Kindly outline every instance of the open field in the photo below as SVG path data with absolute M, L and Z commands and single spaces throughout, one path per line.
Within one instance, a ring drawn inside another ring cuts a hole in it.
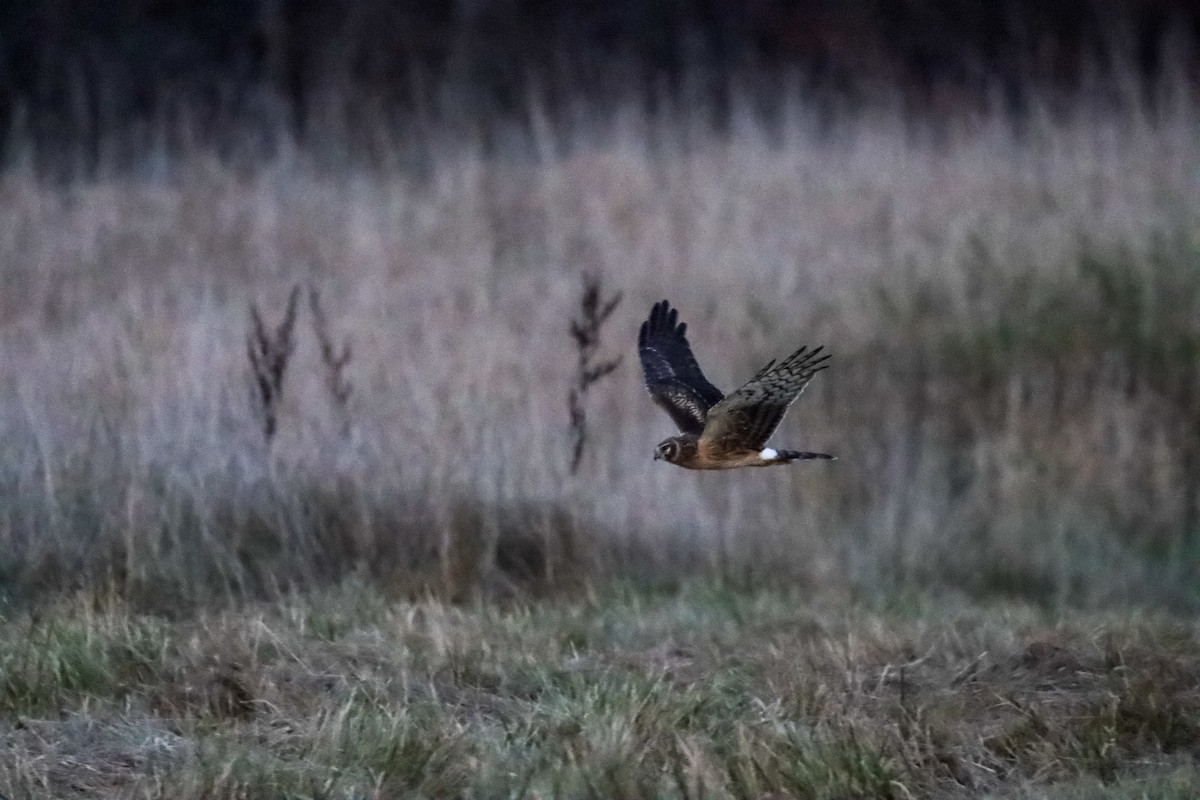
M 1058 615 L 1024 605 L 910 602 L 878 606 L 833 604 L 794 592 L 742 592 L 695 584 L 660 592 L 614 587 L 575 598 L 516 605 L 389 602 L 372 588 L 353 581 L 335 590 L 178 621 L 132 615 L 124 607 L 66 597 L 46 615 L 15 614 L 0 622 L 0 792 L 12 798 L 388 798 L 411 797 L 734 798 L 1192 798 L 1200 779 L 1200 639 L 1194 622 L 1131 612 Z
M 133 167 L 55 183 L 35 175 L 37 142 L 18 141 L 0 185 L 0 794 L 13 797 L 891 797 L 1193 797 L 1200 751 L 1200 584 L 1200 113 L 1188 84 L 1167 80 L 1149 97 L 1107 105 L 1055 100 L 1015 121 L 998 112 L 925 123 L 884 107 L 826 117 L 786 91 L 770 114 L 732 93 L 727 126 L 713 126 L 711 109 L 635 103 L 606 119 L 554 117 L 532 102 L 525 128 L 479 135 L 436 120 L 395 142 L 381 133 L 372 168 L 330 139 L 251 162 L 178 147 L 187 131 L 157 131 Z M 643 391 L 633 346 L 638 324 L 662 296 L 680 308 L 707 376 L 726 391 L 802 343 L 827 345 L 835 357 L 789 414 L 774 442 L 838 455 L 837 462 L 700 475 L 652 462 L 653 444 L 674 431 Z M 568 331 L 585 273 L 625 297 L 601 331 L 597 359 L 624 358 L 584 399 L 590 438 L 574 475 L 567 401 L 578 358 Z M 269 443 L 246 349 L 253 303 L 271 336 L 298 284 L 294 329 Z
M 292 149 L 253 167 L 233 168 L 200 153 L 180 163 L 149 149 L 143 170 L 57 185 L 16 169 L 0 178 L 0 326 L 0 584 L 15 598 L 53 587 L 106 586 L 148 609 L 320 585 L 367 565 L 383 583 L 506 594 L 513 584 L 570 582 L 578 574 L 656 577 L 693 573 L 869 590 L 937 587 L 1063 603 L 1192 602 L 1200 525 L 1200 142 L 1189 92 L 1163 90 L 1155 112 L 1079 106 L 1012 125 L 1003 116 L 949 120 L 936 128 L 883 109 L 818 125 L 801 101 L 768 119 L 743 108 L 725 133 L 710 128 L 702 110 L 632 111 L 584 134 L 544 119 L 512 154 L 486 155 L 459 132 L 397 147 L 396 167 L 334 169 Z M 838 454 L 838 463 L 697 476 L 651 461 L 652 444 L 674 431 L 643 394 L 633 346 L 638 323 L 661 296 L 680 307 L 709 378 L 726 390 L 800 343 L 827 344 L 835 359 L 787 418 L 776 443 Z M 354 347 L 342 376 L 354 387 L 344 407 L 332 402 L 307 303 L 301 303 L 273 444 L 264 446 L 245 352 L 251 302 L 276 326 L 294 283 L 319 288 L 331 338 Z M 577 311 L 583 271 L 626 297 L 602 332 L 600 357 L 625 356 L 622 366 L 588 393 L 591 447 L 578 475 L 570 476 L 566 400 L 576 362 L 567 322 Z

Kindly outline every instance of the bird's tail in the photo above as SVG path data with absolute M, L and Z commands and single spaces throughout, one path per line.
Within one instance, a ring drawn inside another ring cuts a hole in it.
M 778 451 L 778 459 L 782 461 L 805 460 L 837 460 L 835 456 L 828 454 L 815 452 L 784 450 Z

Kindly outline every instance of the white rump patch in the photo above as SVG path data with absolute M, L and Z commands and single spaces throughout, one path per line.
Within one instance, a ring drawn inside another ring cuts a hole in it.
M 768 461 L 775 460 L 778 456 L 778 452 L 772 448 L 765 448 L 760 452 L 760 456 L 763 460 Z

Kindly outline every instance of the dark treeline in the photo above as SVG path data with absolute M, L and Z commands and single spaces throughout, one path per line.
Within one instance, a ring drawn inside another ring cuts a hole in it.
M 1155 78 L 1172 46 L 1187 53 L 1200 36 L 1200 8 L 1187 0 L 950 0 L 938 3 L 874 0 L 621 0 L 602 4 L 583 0 L 467 0 L 432 2 L 388 0 L 208 0 L 202 3 L 179 0 L 30 0 L 0 4 L 0 131 L 29 131 L 41 146 L 95 141 L 100 134 L 170 118 L 186 107 L 189 123 L 205 130 L 261 120 L 266 113 L 303 138 L 316 116 L 314 108 L 334 97 L 376 110 L 428 110 L 478 119 L 522 107 L 533 84 L 553 109 L 567 96 L 604 98 L 636 86 L 648 96 L 697 91 L 717 97 L 731 78 L 787 71 L 815 96 L 860 99 L 882 89 L 899 93 L 919 108 L 999 96 L 1018 107 L 1026 87 L 1048 84 L 1069 90 L 1117 66 L 1143 80 Z

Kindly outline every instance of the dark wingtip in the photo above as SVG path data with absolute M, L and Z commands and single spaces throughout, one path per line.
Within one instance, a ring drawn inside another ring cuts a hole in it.
M 679 313 L 678 309 L 674 308 L 666 298 L 653 305 L 648 321 L 649 325 L 647 332 L 647 336 L 662 332 L 682 337 L 686 331 L 686 324 L 678 321 Z
M 649 330 L 656 331 L 662 327 L 664 319 L 668 316 L 670 307 L 668 300 L 664 299 L 653 305 L 650 314 L 648 321 L 649 325 Z
M 796 359 L 802 362 L 803 368 L 812 373 L 822 370 L 830 366 L 827 362 L 832 358 L 833 353 L 825 353 L 822 355 L 825 345 L 820 345 L 804 354 L 802 358 Z

